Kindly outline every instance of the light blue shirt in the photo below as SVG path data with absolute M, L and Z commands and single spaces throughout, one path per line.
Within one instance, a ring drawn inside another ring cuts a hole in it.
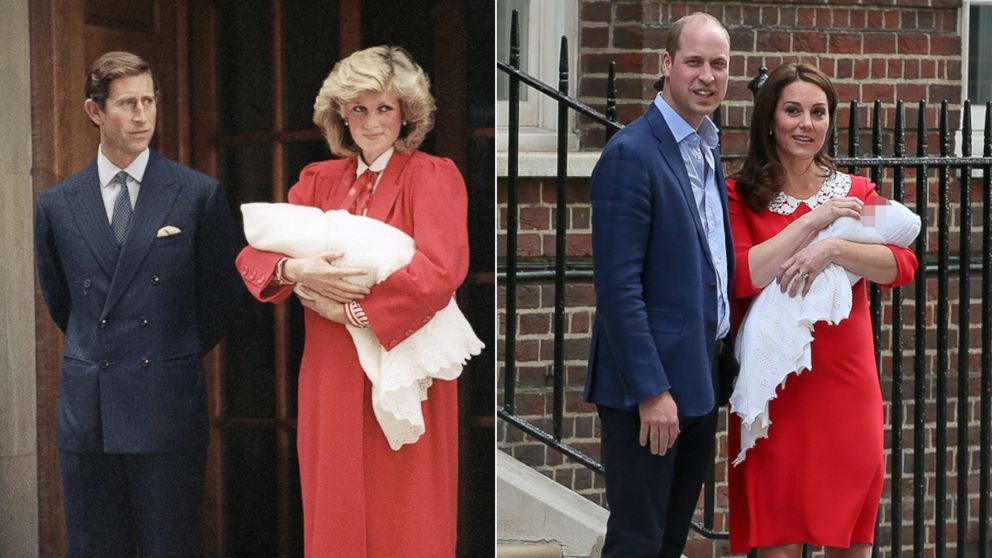
M 659 93 L 656 97 L 654 103 L 661 113 L 679 146 L 692 189 L 698 213 L 702 222 L 716 275 L 718 314 L 717 339 L 727 336 L 730 330 L 728 294 L 728 279 L 723 211 L 716 178 L 714 150 L 718 145 L 717 128 L 710 118 L 705 117 L 696 130 L 668 105 Z

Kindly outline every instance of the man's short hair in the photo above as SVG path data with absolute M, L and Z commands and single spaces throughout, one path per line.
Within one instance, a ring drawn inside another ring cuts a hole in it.
M 666 50 L 671 58 L 674 59 L 677 51 L 680 46 L 680 40 L 682 32 L 686 24 L 695 19 L 700 18 L 714 23 L 722 29 L 727 36 L 729 44 L 729 33 L 719 19 L 709 14 L 702 12 L 695 12 L 682 17 L 675 22 L 669 30 L 666 39 Z
M 85 94 L 87 99 L 92 99 L 103 111 L 109 93 L 110 83 L 116 79 L 147 74 L 152 78 L 154 91 L 157 98 L 159 92 L 157 80 L 150 67 L 143 59 L 132 53 L 120 51 L 111 51 L 100 56 L 90 67 L 88 71 L 85 86 Z

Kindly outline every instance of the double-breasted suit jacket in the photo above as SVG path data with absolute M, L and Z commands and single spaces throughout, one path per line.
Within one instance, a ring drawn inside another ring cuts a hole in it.
M 215 180 L 166 159 L 151 151 L 126 239 L 119 249 L 102 202 L 96 161 L 40 196 L 37 206 L 35 237 L 40 285 L 53 320 L 66 335 L 58 406 L 57 447 L 77 453 L 153 453 L 205 447 L 208 441 L 207 406 L 201 358 L 220 340 L 242 297 L 243 287 L 233 265 L 239 244 L 224 191 Z M 181 232 L 159 238 L 158 231 L 168 225 Z
M 653 104 L 645 114 L 615 135 L 604 150 L 591 178 L 593 257 L 597 311 L 593 329 L 585 395 L 588 401 L 611 408 L 631 409 L 641 401 L 670 389 L 681 416 L 702 416 L 711 411 L 717 402 L 718 378 L 713 365 L 718 317 L 716 272 L 680 149 L 660 110 Z M 733 274 L 733 258 L 727 209 L 727 196 L 718 149 L 713 150 L 723 217 L 729 279 Z

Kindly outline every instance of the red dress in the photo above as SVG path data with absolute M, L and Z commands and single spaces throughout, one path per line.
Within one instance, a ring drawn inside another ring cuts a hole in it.
M 344 326 L 305 309 L 306 338 L 299 379 L 298 447 L 303 501 L 305 555 L 310 558 L 447 557 L 454 556 L 456 543 L 458 438 L 457 382 L 435 380 L 422 407 L 427 432 L 414 444 L 404 445 L 398 452 L 390 449 L 373 413 L 370 397 L 371 386 L 359 364 L 356 349 Z M 388 349 L 412 334 L 448 303 L 468 271 L 467 200 L 463 179 L 452 161 L 416 152 L 408 154 L 394 152 L 371 198 L 367 215 L 399 228 L 415 239 L 416 252 L 410 263 L 379 284 L 360 302 L 380 343 Z M 345 199 L 355 179 L 356 158 L 313 163 L 304 169 L 297 184 L 289 192 L 290 203 L 315 206 L 325 210 L 345 208 Z M 253 296 L 264 302 L 282 302 L 292 293 L 290 287 L 266 291 L 281 255 L 246 247 L 236 262 Z
M 769 405 L 770 426 L 767 439 L 759 439 L 743 463 L 729 470 L 730 552 L 743 554 L 756 547 L 795 543 L 846 548 L 853 543 L 873 543 L 876 516 L 884 478 L 883 455 L 883 413 L 881 392 L 875 363 L 866 282 L 863 278 L 853 286 L 853 306 L 849 318 L 834 326 L 821 322 L 816 324 L 812 346 L 812 369 L 798 376 L 792 374 Z M 789 216 L 770 211 L 756 212 L 745 206 L 732 181 L 728 181 L 729 210 L 737 264 L 733 287 L 733 315 L 736 330 L 752 297 L 760 291 L 751 282 L 748 258 L 750 248 L 767 240 L 812 209 L 802 202 Z M 868 202 L 877 196 L 874 185 L 861 176 L 852 176 L 849 193 L 829 190 L 829 180 L 820 191 L 821 200 L 850 194 Z M 895 256 L 898 270 L 893 287 L 911 281 L 916 269 L 916 258 L 911 250 L 889 246 Z M 740 420 L 732 413 L 728 433 L 728 455 L 736 457 L 740 448 Z

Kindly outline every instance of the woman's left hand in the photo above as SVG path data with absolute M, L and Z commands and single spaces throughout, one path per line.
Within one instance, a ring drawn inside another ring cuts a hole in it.
M 312 310 L 324 318 L 331 321 L 343 324 L 347 324 L 347 320 L 343 304 L 320 294 L 314 290 L 305 288 L 301 285 L 297 285 L 296 289 L 301 289 L 304 296 L 297 296 L 303 306 Z
M 790 296 L 794 297 L 802 286 L 802 296 L 806 295 L 815 279 L 833 260 L 836 247 L 835 239 L 824 239 L 802 248 L 780 265 L 777 275 L 777 279 L 782 292 L 788 291 Z

